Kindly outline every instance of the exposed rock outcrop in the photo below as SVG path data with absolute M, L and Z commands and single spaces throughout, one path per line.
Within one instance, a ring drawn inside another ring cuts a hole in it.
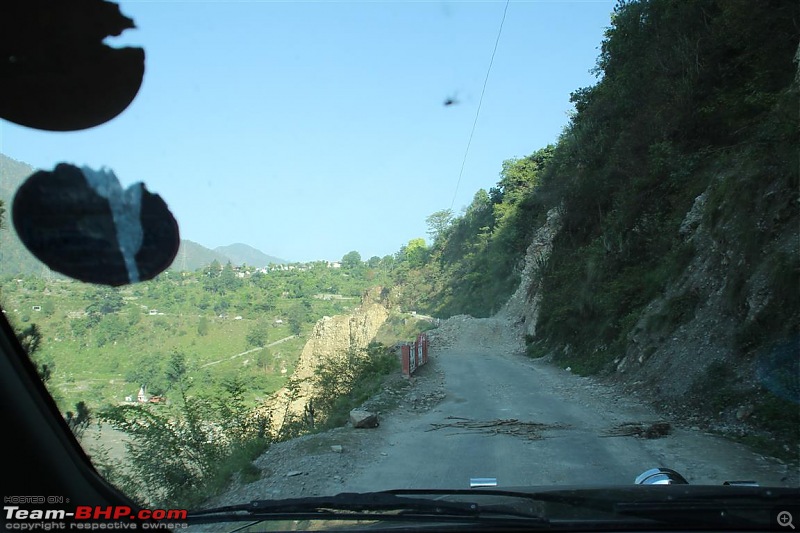
M 561 219 L 558 209 L 551 209 L 547 214 L 546 223 L 537 230 L 526 252 L 523 269 L 521 274 L 519 286 L 502 309 L 497 314 L 495 318 L 505 318 L 522 324 L 523 334 L 534 335 L 539 314 L 539 305 L 541 297 L 539 290 L 541 283 L 541 278 L 539 272 L 547 263 L 553 245 L 553 241 L 561 225 Z
M 261 411 L 268 416 L 272 433 L 278 433 L 287 419 L 308 416 L 309 401 L 313 394 L 313 380 L 316 368 L 325 360 L 347 357 L 350 351 L 366 349 L 390 314 L 380 288 L 370 291 L 364 295 L 361 305 L 348 315 L 327 316 L 318 321 L 310 334 L 288 385 L 277 391 Z
M 715 427 L 727 432 L 731 426 L 752 419 L 754 401 L 766 388 L 775 395 L 796 402 L 796 394 L 781 376 L 790 375 L 793 368 L 789 349 L 757 339 L 762 345 L 745 357 L 741 345 L 748 327 L 765 320 L 779 295 L 774 280 L 778 266 L 772 261 L 748 257 L 733 220 L 713 216 L 722 208 L 710 200 L 717 190 L 750 178 L 733 172 L 729 175 L 721 175 L 693 202 L 678 230 L 686 248 L 685 266 L 641 312 L 622 349 L 611 357 L 612 364 L 604 369 L 603 374 L 620 385 L 621 389 L 641 395 L 675 416 L 697 423 L 707 418 L 707 427 Z M 535 335 L 540 309 L 540 268 L 545 266 L 560 226 L 558 212 L 554 210 L 548 213 L 547 222 L 536 232 L 528 249 L 519 287 L 499 313 L 487 322 L 499 319 L 515 325 L 514 336 Z M 798 226 L 779 219 L 783 214 L 776 212 L 770 199 L 757 202 L 754 218 L 759 230 L 769 238 L 760 243 L 763 257 L 792 257 L 800 240 Z M 777 181 L 766 188 L 765 198 L 778 197 L 785 193 Z M 731 306 L 732 296 L 737 291 L 744 296 L 738 309 Z M 714 407 L 713 398 L 728 398 L 724 404 Z M 564 347 L 563 358 L 569 360 L 569 347 Z M 733 273 L 745 273 L 737 278 Z

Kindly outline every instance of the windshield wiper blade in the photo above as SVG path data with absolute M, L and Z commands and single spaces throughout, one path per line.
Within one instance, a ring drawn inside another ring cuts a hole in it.
M 777 507 L 791 505 L 800 500 L 800 490 L 792 488 L 737 486 L 695 486 L 681 485 L 655 486 L 628 486 L 593 488 L 581 487 L 570 487 L 529 491 L 516 489 L 472 489 L 452 490 L 430 489 L 399 489 L 388 491 L 400 495 L 441 494 L 451 496 L 503 496 L 528 500 L 545 504 L 545 510 L 540 510 L 553 526 L 580 516 L 581 520 L 600 519 L 612 523 L 616 521 L 629 524 L 633 520 L 651 524 L 680 525 L 711 525 L 715 527 L 764 524 L 770 521 L 769 511 Z M 568 512 L 564 512 L 565 507 L 571 508 Z
M 342 493 L 331 496 L 310 497 L 273 500 L 255 500 L 245 504 L 221 507 L 194 512 L 195 516 L 214 514 L 222 512 L 246 512 L 252 514 L 270 512 L 305 512 L 319 510 L 372 511 L 406 509 L 414 509 L 418 508 L 427 512 L 434 512 L 440 510 L 455 514 L 471 515 L 477 513 L 477 504 L 469 502 L 442 502 L 424 498 L 407 498 L 391 494 L 377 492 L 375 493 Z
M 372 519 L 404 519 L 413 518 L 460 519 L 481 520 L 489 517 L 493 519 L 503 517 L 511 518 L 515 520 L 524 519 L 528 527 L 534 523 L 546 524 L 547 520 L 538 515 L 519 511 L 510 506 L 498 505 L 488 505 L 482 506 L 474 502 L 445 501 L 437 499 L 401 496 L 387 491 L 368 493 L 342 493 L 332 496 L 311 497 L 274 500 L 256 500 L 249 503 L 190 512 L 187 520 L 194 523 L 262 519 L 273 519 L 296 518 L 300 515 L 306 518 Z

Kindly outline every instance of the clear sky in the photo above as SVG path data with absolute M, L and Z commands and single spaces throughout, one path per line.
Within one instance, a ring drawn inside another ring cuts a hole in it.
M 116 119 L 93 129 L 72 133 L 48 133 L 17 126 L 0 119 L 0 152 L 38 168 L 51 169 L 59 162 L 111 168 L 125 185 L 140 181 L 164 198 L 179 221 L 182 237 L 210 247 L 242 242 L 290 261 L 335 260 L 354 249 L 366 258 L 392 254 L 411 239 L 426 236 L 426 216 L 452 206 L 456 214 L 470 202 L 477 189 L 495 186 L 503 160 L 525 156 L 555 141 L 568 121 L 570 92 L 597 82 L 592 72 L 614 1 L 511 1 L 460 184 L 459 175 L 506 1 L 494 2 L 351 2 L 161 1 L 119 2 L 123 13 L 134 19 L 138 28 L 108 42 L 114 46 L 137 45 L 146 49 L 146 72 L 141 90 L 129 108 Z M 443 106 L 446 98 L 455 98 L 456 105 Z

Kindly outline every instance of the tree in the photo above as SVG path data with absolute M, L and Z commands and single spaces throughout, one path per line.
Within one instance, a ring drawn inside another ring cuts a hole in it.
M 122 309 L 125 304 L 121 294 L 115 289 L 104 287 L 98 287 L 95 291 L 87 293 L 86 298 L 92 302 L 86 308 L 86 312 L 90 314 L 99 314 L 104 315 L 117 312 Z
M 42 302 L 42 313 L 47 317 L 51 317 L 55 312 L 55 304 L 51 299 L 47 299 Z
M 258 347 L 266 345 L 268 340 L 268 327 L 263 321 L 259 321 L 251 327 L 246 336 L 246 340 L 248 347 Z
M 380 266 L 383 270 L 387 272 L 391 272 L 395 265 L 396 261 L 395 257 L 392 255 L 385 255 L 381 260 Z
M 215 259 L 208 266 L 203 269 L 203 273 L 204 273 L 206 277 L 214 278 L 219 276 L 222 270 L 222 266 L 219 261 Z
M 129 332 L 130 324 L 124 320 L 117 314 L 105 315 L 99 322 L 94 329 L 95 333 L 95 341 L 98 347 L 101 347 L 108 343 L 112 343 L 118 339 L 127 336 Z
M 298 335 L 301 333 L 303 324 L 305 324 L 308 319 L 309 314 L 309 310 L 307 306 L 299 303 L 292 306 L 287 313 L 287 322 L 291 331 L 294 335 Z
M 219 291 L 223 294 L 237 290 L 241 284 L 240 279 L 236 277 L 236 274 L 230 261 L 228 261 L 222 271 L 219 278 Z
M 162 354 L 150 353 L 133 362 L 133 366 L 125 373 L 125 380 L 138 386 L 144 386 L 149 391 L 154 394 L 161 394 L 166 390 L 167 386 L 164 377 L 164 367 Z
M 209 331 L 209 323 L 207 317 L 201 317 L 198 323 L 197 327 L 197 331 L 198 335 L 202 336 L 206 336 Z
M 352 270 L 357 268 L 361 266 L 362 262 L 360 253 L 356 251 L 351 251 L 344 255 L 341 262 L 342 263 L 342 267 L 348 270 Z
M 445 209 L 436 212 L 430 215 L 426 219 L 426 223 L 428 227 L 428 231 L 427 232 L 433 242 L 437 241 L 451 225 L 453 218 L 453 213 L 451 209 Z
M 529 156 L 519 159 L 515 158 L 504 161 L 502 165 L 501 176 L 497 189 L 492 190 L 499 192 L 504 202 L 516 203 L 528 192 L 538 185 L 540 174 L 553 154 L 555 148 L 551 145 L 537 151 Z
M 31 324 L 17 334 L 17 338 L 25 352 L 31 357 L 37 352 L 41 344 L 42 336 L 40 329 L 36 324 Z
M 38 357 L 35 357 L 41 345 L 42 335 L 39 327 L 35 324 L 31 324 L 17 333 L 17 338 L 24 351 L 28 354 L 35 366 L 38 374 L 43 383 L 47 384 L 53 375 L 54 365 L 53 361 L 46 362 L 42 361 L 38 361 Z
M 175 349 L 170 356 L 165 369 L 165 375 L 169 389 L 176 385 L 183 396 L 190 385 L 186 378 L 188 371 L 185 354 Z
M 254 358 L 255 362 L 255 366 L 266 375 L 268 374 L 273 362 L 273 358 L 271 353 L 268 348 L 264 348 L 256 353 Z
M 215 314 L 220 315 L 227 311 L 230 306 L 229 302 L 224 299 L 220 299 L 213 307 Z
M 69 411 L 65 412 L 65 419 L 69 428 L 77 438 L 81 438 L 83 434 L 90 424 L 92 419 L 91 411 L 83 401 L 79 401 L 75 406 L 75 412 Z
M 410 240 L 403 250 L 403 259 L 413 268 L 421 266 L 425 260 L 427 252 L 427 247 L 424 238 L 416 238 Z

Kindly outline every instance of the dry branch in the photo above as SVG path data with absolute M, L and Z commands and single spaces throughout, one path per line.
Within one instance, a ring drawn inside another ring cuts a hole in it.
M 450 422 L 438 423 L 432 423 L 431 428 L 425 431 L 431 431 L 448 428 L 472 430 L 482 433 L 493 435 L 501 434 L 525 437 L 531 440 L 535 440 L 543 438 L 540 431 L 551 429 L 563 428 L 565 426 L 521 421 L 517 419 L 498 419 L 487 421 L 478 421 L 460 417 L 449 416 L 445 418 Z

